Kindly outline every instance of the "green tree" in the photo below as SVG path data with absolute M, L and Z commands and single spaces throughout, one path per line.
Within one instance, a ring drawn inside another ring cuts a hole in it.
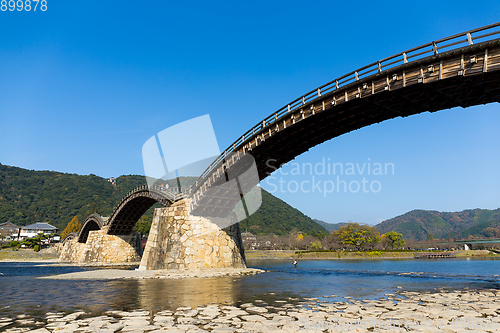
M 323 247 L 322 246 L 320 241 L 314 241 L 310 243 L 310 249 L 315 250 L 319 250 Z
M 366 225 L 361 225 L 357 223 L 349 223 L 346 225 L 341 227 L 337 230 L 331 234 L 337 237 L 342 244 L 346 245 L 350 245 L 354 246 L 359 251 L 363 246 L 372 244 L 380 242 L 380 233 L 373 227 Z
M 405 245 L 405 241 L 402 234 L 394 231 L 392 231 L 382 235 L 382 239 L 384 243 L 386 243 L 391 246 L 392 249 L 396 248 L 400 248 L 404 246 Z
M 34 248 L 35 246 L 39 246 L 41 242 L 41 240 L 47 239 L 49 237 L 40 232 L 36 237 L 28 238 L 24 239 L 21 243 L 22 244 L 29 248 Z
M 141 234 L 141 236 L 147 235 L 149 232 L 151 227 L 152 221 L 148 216 L 144 215 L 143 215 L 136 224 L 135 227 L 135 231 L 136 231 Z
M 329 233 L 321 232 L 321 231 L 319 232 L 313 229 L 310 233 L 311 236 L 315 238 L 317 238 L 321 240 L 326 237 L 329 236 Z
M 433 240 L 433 234 L 431 233 L 429 234 L 428 235 L 428 240 Z
M 70 223 L 68 224 L 61 234 L 61 239 L 64 239 L 69 233 L 74 232 L 79 232 L 81 225 L 79 221 L 77 216 L 74 216 Z

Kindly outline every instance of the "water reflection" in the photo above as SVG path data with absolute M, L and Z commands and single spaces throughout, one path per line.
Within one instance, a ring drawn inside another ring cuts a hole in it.
M 158 310 L 166 307 L 173 309 L 182 306 L 188 306 L 195 307 L 212 303 L 225 304 L 234 304 L 241 299 L 238 291 L 241 284 L 241 278 L 236 278 L 226 277 L 224 278 L 210 278 L 196 279 L 174 280 L 161 279 L 147 280 L 137 280 L 139 303 L 139 307 L 151 310 Z
M 41 316 L 48 311 L 71 311 L 82 309 L 94 313 L 101 313 L 107 310 L 130 310 L 139 308 L 157 311 L 185 306 L 198 307 L 196 306 L 213 303 L 224 304 L 235 304 L 242 301 L 240 291 L 243 278 L 222 278 L 187 279 L 183 280 L 151 279 L 141 280 L 103 280 L 99 281 L 77 280 L 42 280 L 30 278 L 3 279 L 0 288 L 3 298 L 3 304 L 10 304 L 0 310 L 5 313 L 20 314 L 28 311 Z

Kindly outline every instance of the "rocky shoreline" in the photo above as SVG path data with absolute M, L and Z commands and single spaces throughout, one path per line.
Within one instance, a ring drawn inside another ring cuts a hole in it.
M 186 307 L 160 311 L 155 313 L 142 309 L 131 311 L 108 311 L 98 316 L 93 316 L 82 311 L 77 311 L 72 313 L 52 312 L 46 313 L 43 319 L 22 315 L 12 318 L 0 316 L 0 329 L 8 333 L 21 332 L 47 333 L 52 332 L 64 333 L 75 332 L 142 332 L 157 333 L 180 332 L 298 332 L 471 332 L 499 332 L 500 326 L 497 316 L 500 312 L 500 295 L 498 290 L 459 290 L 449 292 L 442 290 L 434 293 L 422 293 L 402 291 L 377 300 L 355 300 L 349 297 L 344 297 L 344 301 L 336 302 L 321 301 L 316 298 L 283 298 L 275 294 L 273 300 L 255 300 L 251 303 L 232 305 L 211 304 L 201 305 L 196 308 Z M 324 297 L 337 297 L 333 295 Z

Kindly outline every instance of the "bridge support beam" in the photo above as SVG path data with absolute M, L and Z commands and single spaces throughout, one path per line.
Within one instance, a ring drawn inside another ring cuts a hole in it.
M 70 240 L 64 244 L 59 257 L 59 261 L 63 262 L 84 263 L 121 263 L 138 262 L 141 260 L 142 248 L 139 234 L 135 233 L 125 236 L 107 235 L 107 225 L 99 230 L 90 231 L 87 239 L 85 243 L 79 243 L 77 238 Z
M 169 207 L 156 209 L 154 215 L 151 228 L 139 269 L 140 270 L 175 269 L 188 268 L 219 268 L 230 267 L 241 268 L 246 266 L 239 224 L 228 220 L 211 220 L 202 217 L 189 215 L 188 211 L 189 203 L 188 198 L 175 203 Z

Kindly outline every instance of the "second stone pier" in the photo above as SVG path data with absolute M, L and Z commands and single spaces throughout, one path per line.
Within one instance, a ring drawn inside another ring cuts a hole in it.
M 151 228 L 139 269 L 140 270 L 175 269 L 190 268 L 222 268 L 226 267 L 245 268 L 246 264 L 239 224 L 229 219 L 205 218 L 188 214 L 189 200 L 185 199 L 177 202 L 168 208 L 156 208 Z

